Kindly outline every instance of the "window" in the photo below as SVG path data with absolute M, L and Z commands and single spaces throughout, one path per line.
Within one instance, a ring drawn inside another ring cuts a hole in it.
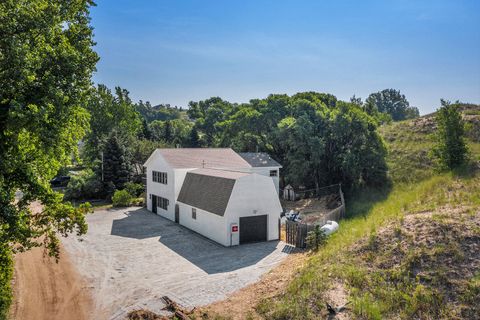
M 167 184 L 167 173 L 165 172 L 152 171 L 152 181 L 155 182 L 161 183 L 163 184 Z
M 196 221 L 196 208 L 192 208 L 192 219 L 195 219 Z
M 270 177 L 276 177 L 278 175 L 278 171 L 276 170 L 270 170 Z
M 157 196 L 157 206 L 165 210 L 168 210 L 169 201 L 168 199 Z

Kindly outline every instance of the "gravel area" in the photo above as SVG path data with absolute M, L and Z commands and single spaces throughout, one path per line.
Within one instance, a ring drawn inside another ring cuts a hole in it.
M 149 212 L 142 208 L 128 208 L 97 211 L 87 217 L 89 228 L 87 235 L 80 237 L 70 237 L 63 240 L 64 245 L 78 271 L 87 281 L 94 297 L 95 313 L 99 318 L 110 319 L 123 319 L 128 311 L 138 308 L 147 308 L 154 312 L 160 313 L 163 306 L 161 296 L 166 295 L 186 307 L 192 307 L 204 305 L 223 299 L 235 291 L 258 280 L 264 274 L 284 259 L 291 250 L 289 246 L 277 241 L 250 244 L 227 248 L 217 244 L 175 223 Z

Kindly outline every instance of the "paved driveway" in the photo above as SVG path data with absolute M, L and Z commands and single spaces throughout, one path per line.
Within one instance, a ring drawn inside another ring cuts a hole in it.
M 87 217 L 89 228 L 87 235 L 80 238 L 70 237 L 64 240 L 64 244 L 79 272 L 89 281 L 96 303 L 96 312 L 100 317 L 120 319 L 132 308 L 144 307 L 159 313 L 163 305 L 161 296 L 167 295 L 178 302 L 189 307 L 208 304 L 224 298 L 229 294 L 255 281 L 277 264 L 289 253 L 290 247 L 281 242 L 265 242 L 226 248 L 168 220 L 155 215 L 142 208 L 129 208 L 125 209 L 99 211 Z

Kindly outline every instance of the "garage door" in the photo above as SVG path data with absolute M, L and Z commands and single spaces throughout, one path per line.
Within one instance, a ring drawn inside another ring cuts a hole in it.
M 267 215 L 260 215 L 262 216 L 240 217 L 240 244 L 251 242 L 258 242 L 267 240 Z

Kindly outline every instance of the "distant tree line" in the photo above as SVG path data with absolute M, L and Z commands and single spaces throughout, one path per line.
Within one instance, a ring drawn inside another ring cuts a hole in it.
M 148 102 L 133 103 L 127 90 L 117 87 L 113 92 L 102 84 L 92 89 L 87 108 L 91 114 L 90 127 L 81 150 L 81 160 L 95 173 L 84 180 L 91 185 L 102 186 L 98 194 L 109 198 L 115 190 L 123 188 L 126 182 L 141 182 L 142 165 L 156 147 L 230 147 L 237 151 L 265 151 L 283 165 L 282 184 L 290 183 L 307 188 L 318 188 L 324 185 L 341 182 L 346 188 L 380 184 L 386 181 L 386 148 L 376 129 L 381 123 L 406 119 L 418 116 L 418 109 L 410 106 L 404 95 L 394 89 L 387 89 L 370 95 L 365 102 L 354 96 L 350 102 L 339 101 L 333 94 L 310 92 L 298 93 L 292 96 L 273 94 L 264 99 L 252 99 L 248 103 L 238 104 L 229 102 L 217 97 L 190 103 L 187 109 L 162 105 L 153 106 Z M 77 195 L 82 193 L 70 192 Z

